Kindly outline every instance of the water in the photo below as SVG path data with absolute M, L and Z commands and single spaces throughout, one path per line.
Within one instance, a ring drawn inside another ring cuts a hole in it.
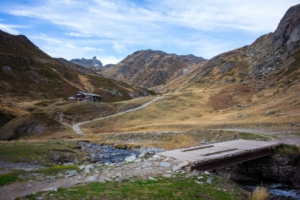
M 109 163 L 107 162 L 113 163 L 117 163 L 122 162 L 128 157 L 133 156 L 137 157 L 142 154 L 145 155 L 153 155 L 158 152 L 162 152 L 163 150 L 164 149 L 156 148 L 142 148 L 129 150 L 127 149 L 118 149 L 111 145 L 102 145 L 95 143 L 90 143 L 87 141 L 82 141 L 78 142 L 78 144 L 81 148 L 87 155 L 87 159 L 92 162 Z
M 270 200 L 300 200 L 300 186 L 288 185 L 280 183 L 269 183 L 267 184 L 262 184 L 262 186 L 266 188 L 270 194 L 271 196 Z M 257 186 L 258 185 L 241 185 L 241 187 L 250 192 L 254 191 Z

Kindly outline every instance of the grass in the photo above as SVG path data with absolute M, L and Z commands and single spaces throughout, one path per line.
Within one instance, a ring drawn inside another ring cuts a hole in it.
M 18 177 L 21 173 L 21 171 L 15 170 L 17 171 L 13 171 L 7 174 L 4 174 L 0 175 L 0 186 L 4 186 L 5 185 L 10 184 L 19 180 Z
M 283 147 L 279 148 L 276 149 L 276 152 L 281 155 L 283 156 L 288 155 L 299 155 L 300 157 L 300 148 L 294 145 L 289 145 L 285 144 Z
M 80 186 L 69 188 L 59 188 L 56 192 L 52 191 L 48 192 L 40 192 L 36 194 L 28 195 L 23 199 L 35 199 L 40 196 L 42 196 L 46 199 L 56 199 L 60 198 L 73 199 L 125 199 L 205 199 L 236 200 L 247 196 L 247 193 L 246 193 L 233 183 L 224 182 L 221 178 L 213 176 L 212 186 L 204 183 L 200 185 L 195 182 L 196 178 L 188 178 L 181 176 L 170 178 L 171 179 L 164 179 L 157 177 L 158 181 L 143 180 L 129 181 L 121 183 L 119 182 L 109 182 L 103 183 L 95 182 Z
M 62 173 L 68 170 L 78 170 L 78 165 L 70 165 L 66 166 L 62 165 L 59 165 L 50 167 L 46 168 L 43 168 L 38 170 L 28 171 L 16 170 L 9 172 L 10 173 L 0 175 L 0 186 L 2 186 L 10 184 L 15 182 L 19 182 L 29 179 L 25 177 L 30 174 L 35 173 L 39 174 L 39 176 L 45 176 L 54 175 L 54 176 L 58 174 L 58 173 Z M 19 177 L 21 175 L 25 178 L 19 178 Z
M 50 140 L 48 141 L 22 141 L 4 142 L 0 142 L 0 160 L 7 162 L 23 162 L 36 163 L 50 166 L 53 165 L 52 160 L 53 153 L 59 155 L 62 157 L 75 155 L 75 154 L 80 156 L 81 152 L 73 148 L 77 146 L 76 141 L 68 140 Z

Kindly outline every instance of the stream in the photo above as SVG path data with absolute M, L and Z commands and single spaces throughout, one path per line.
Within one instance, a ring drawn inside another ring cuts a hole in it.
M 266 188 L 268 191 L 270 195 L 270 196 L 269 200 L 300 200 L 300 186 L 290 185 L 279 183 L 265 183 L 261 185 Z M 253 192 L 258 185 L 242 185 L 240 184 L 241 187 L 246 190 L 250 192 Z

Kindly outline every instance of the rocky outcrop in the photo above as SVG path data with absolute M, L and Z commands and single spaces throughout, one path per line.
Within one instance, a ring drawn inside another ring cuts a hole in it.
M 175 54 L 168 54 L 164 52 L 160 51 L 148 50 L 143 50 L 135 52 L 127 57 L 115 66 L 111 66 L 105 69 L 102 73 L 107 76 L 122 80 L 136 86 L 141 86 L 149 88 L 163 85 L 175 78 L 182 75 L 188 71 L 191 66 L 196 65 L 200 63 L 206 62 L 206 60 L 200 57 L 197 57 L 193 55 L 179 56 Z
M 76 64 L 73 62 L 67 61 L 66 59 L 62 58 L 57 58 L 58 61 L 63 64 L 67 67 L 74 70 L 78 71 L 84 74 L 96 74 L 94 73 L 96 72 L 91 69 L 85 67 L 79 66 L 81 65 Z
M 103 65 L 101 61 L 99 59 L 98 61 L 95 55 L 92 59 L 84 59 L 86 58 L 78 59 L 71 59 L 70 62 L 71 62 L 78 65 L 88 68 L 97 68 L 101 67 L 99 68 L 103 67 Z

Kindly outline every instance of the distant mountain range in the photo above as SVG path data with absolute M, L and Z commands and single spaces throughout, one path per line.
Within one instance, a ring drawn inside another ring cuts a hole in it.
M 99 68 L 103 67 L 103 65 L 101 61 L 99 59 L 98 61 L 95 55 L 92 59 L 87 59 L 83 58 L 79 59 L 71 59 L 70 62 L 74 63 L 81 66 L 88 68 Z
M 192 55 L 181 56 L 174 54 L 168 54 L 164 52 L 160 51 L 148 50 L 142 50 L 134 53 L 128 56 L 117 64 L 106 68 L 100 73 L 105 76 L 119 80 L 125 81 L 135 86 L 141 86 L 149 88 L 154 87 L 161 86 L 166 84 L 172 80 L 184 74 L 189 71 L 192 66 L 198 65 L 206 62 L 206 59 Z

